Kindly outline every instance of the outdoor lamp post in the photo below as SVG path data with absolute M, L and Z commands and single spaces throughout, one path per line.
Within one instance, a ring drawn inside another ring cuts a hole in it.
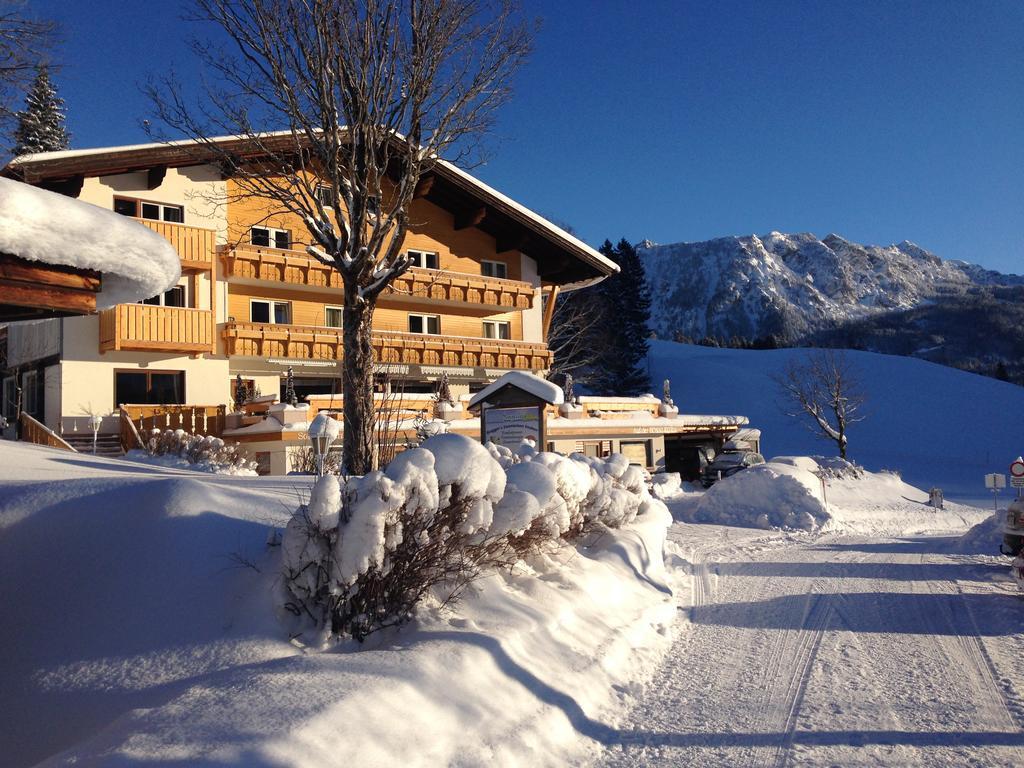
M 324 474 L 324 461 L 327 450 L 331 440 L 326 429 L 322 429 L 311 433 L 309 437 L 313 450 L 316 462 L 316 477 L 322 477 Z
M 93 439 L 92 451 L 95 456 L 97 449 L 97 444 L 98 432 L 102 424 L 103 415 L 95 414 L 90 415 L 90 422 L 93 432 Z

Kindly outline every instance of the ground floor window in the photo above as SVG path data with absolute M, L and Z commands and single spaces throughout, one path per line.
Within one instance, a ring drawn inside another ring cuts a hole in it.
M 115 407 L 124 404 L 185 404 L 185 373 L 181 371 L 117 371 L 115 375 Z
M 332 396 L 341 392 L 341 380 L 333 377 L 305 377 L 295 376 L 292 381 L 297 398 L 300 403 L 304 402 L 308 396 Z M 287 379 L 282 377 L 280 381 L 280 396 L 283 403 L 287 386 Z
M 2 394 L 2 403 L 0 403 L 0 415 L 11 423 L 16 417 L 17 393 L 17 383 L 14 376 L 10 376 L 3 379 Z
M 35 369 L 21 373 L 22 403 L 22 411 L 39 420 L 42 419 L 43 392 L 41 387 L 43 379 Z
M 651 448 L 650 440 L 643 441 L 620 441 L 620 452 L 629 460 L 630 464 L 635 464 L 644 467 L 652 465 Z

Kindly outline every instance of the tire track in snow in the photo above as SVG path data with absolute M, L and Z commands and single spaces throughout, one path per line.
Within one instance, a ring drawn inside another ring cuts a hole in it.
M 1024 732 L 1024 704 L 1013 694 L 1012 687 L 1008 691 L 1002 683 L 1003 679 L 985 645 L 976 620 L 959 583 L 952 584 L 949 588 L 934 582 L 927 582 L 930 594 L 953 596 L 960 606 L 955 612 L 948 604 L 943 609 L 945 622 L 954 634 L 960 653 L 952 655 L 951 661 L 963 664 L 966 660 L 974 671 L 973 680 L 982 697 L 988 700 L 990 710 L 997 710 L 1003 715 L 1006 729 Z M 969 635 L 960 634 L 966 622 Z M 965 618 L 957 621 L 957 616 Z

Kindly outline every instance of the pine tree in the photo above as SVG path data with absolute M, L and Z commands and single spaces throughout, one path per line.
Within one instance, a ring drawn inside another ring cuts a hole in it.
M 17 113 L 17 126 L 14 133 L 15 145 L 12 151 L 14 156 L 67 149 L 70 137 L 65 126 L 64 101 L 58 95 L 50 80 L 47 65 L 40 65 L 37 69 L 37 75 L 27 95 L 25 109 Z

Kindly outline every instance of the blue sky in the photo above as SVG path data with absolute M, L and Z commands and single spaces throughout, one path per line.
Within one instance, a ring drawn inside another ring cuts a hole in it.
M 570 226 L 595 246 L 606 238 L 651 239 L 662 243 L 771 231 L 836 232 L 854 241 L 883 244 L 909 239 L 945 257 L 963 259 L 1004 271 L 1024 272 L 1024 5 L 1017 0 L 962 2 L 653 2 L 523 1 L 525 12 L 543 19 L 533 57 L 517 77 L 515 97 L 501 112 L 488 163 L 473 170 L 482 179 L 547 216 Z M 57 84 L 67 102 L 74 147 L 146 141 L 139 122 L 148 112 L 137 85 L 171 66 L 187 74 L 195 67 L 183 40 L 200 29 L 178 19 L 186 3 L 36 0 L 33 12 L 59 20 L 65 29 Z

